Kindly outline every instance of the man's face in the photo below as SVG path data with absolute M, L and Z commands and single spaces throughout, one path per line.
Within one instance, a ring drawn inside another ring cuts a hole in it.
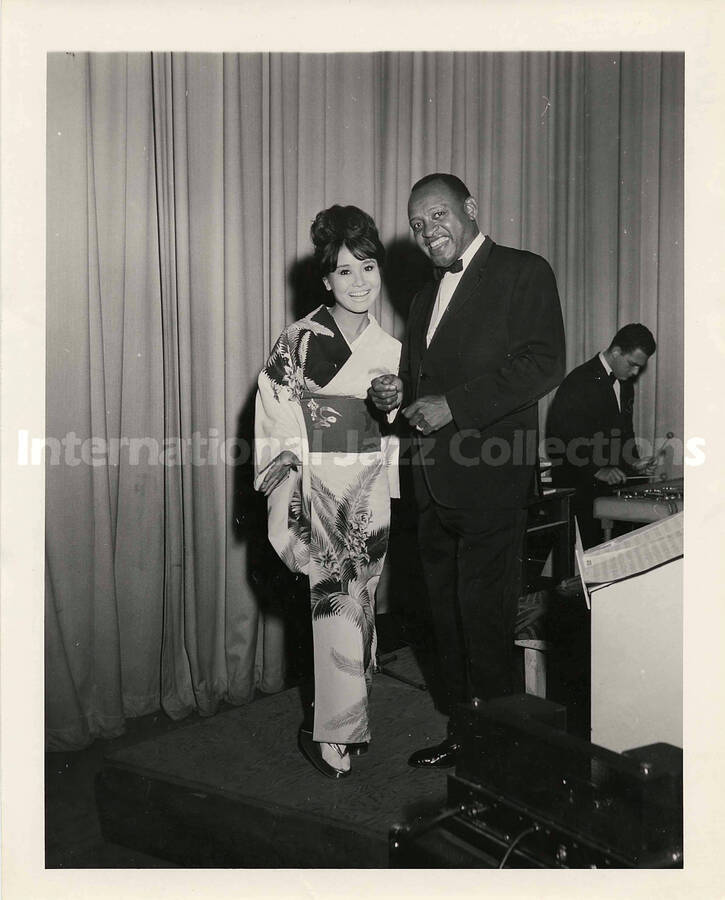
M 621 382 L 636 377 L 645 366 L 649 357 L 643 350 L 638 348 L 627 352 L 616 346 L 612 348 L 610 365 L 615 375 Z
M 410 226 L 417 244 L 436 266 L 448 266 L 458 259 L 478 233 L 476 218 L 477 208 L 475 200 L 471 197 L 461 202 L 446 184 L 439 182 L 431 182 L 416 190 L 411 195 L 408 206 L 408 211 Z

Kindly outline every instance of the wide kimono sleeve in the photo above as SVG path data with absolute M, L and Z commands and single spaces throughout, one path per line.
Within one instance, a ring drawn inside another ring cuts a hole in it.
M 301 469 L 291 471 L 268 497 L 268 534 L 270 542 L 284 563 L 293 571 L 305 571 L 309 562 L 309 552 L 299 533 L 299 507 L 302 502 L 304 480 L 309 478 L 307 467 L 308 448 L 304 423 L 299 402 L 301 376 L 293 360 L 292 349 L 287 332 L 282 333 L 258 379 L 258 387 L 255 404 L 254 487 L 259 490 L 269 464 L 284 450 L 292 451 L 302 462 Z

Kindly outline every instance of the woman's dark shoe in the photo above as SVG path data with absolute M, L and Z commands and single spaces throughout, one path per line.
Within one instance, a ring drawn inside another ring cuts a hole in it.
M 457 752 L 461 747 L 455 740 L 447 739 L 440 743 L 415 752 L 409 758 L 408 763 L 410 766 L 420 768 L 448 768 L 455 765 Z
M 352 756 L 358 757 L 367 754 L 369 747 L 368 742 L 364 742 L 360 743 L 356 743 L 348 744 L 347 747 L 348 753 Z
M 333 779 L 338 779 L 346 777 L 350 774 L 350 768 L 345 771 L 336 768 L 327 763 L 322 757 L 319 743 L 313 740 L 312 736 L 312 732 L 305 729 L 300 729 L 298 737 L 299 748 L 302 753 L 315 768 L 324 776 Z

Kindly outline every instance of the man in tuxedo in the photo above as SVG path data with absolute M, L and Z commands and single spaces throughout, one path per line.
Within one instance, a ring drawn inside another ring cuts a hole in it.
M 642 324 L 627 324 L 618 331 L 607 348 L 569 373 L 558 389 L 547 418 L 547 452 L 552 463 L 552 480 L 555 486 L 576 488 L 572 506 L 578 522 L 584 549 L 602 542 L 601 523 L 592 516 L 595 497 L 608 493 L 612 486 L 623 484 L 629 474 L 651 474 L 654 458 L 639 459 L 635 442 L 633 422 L 634 381 L 656 349 L 655 341 L 650 331 Z
M 419 510 L 417 535 L 449 715 L 458 703 L 512 693 L 519 687 L 514 662 L 514 629 L 522 566 L 521 555 L 528 503 L 536 490 L 535 467 L 538 462 L 538 399 L 557 385 L 564 373 L 564 332 L 555 278 L 546 260 L 532 253 L 500 246 L 478 231 L 476 202 L 460 178 L 435 172 L 413 185 L 408 205 L 409 223 L 417 244 L 434 265 L 437 278 L 418 293 L 412 303 L 403 344 L 399 375 L 374 378 L 369 393 L 373 403 L 385 412 L 400 406 L 418 441 L 418 453 L 412 462 L 414 487 Z M 453 718 L 445 742 L 413 753 L 408 763 L 419 768 L 453 766 L 458 747 Z

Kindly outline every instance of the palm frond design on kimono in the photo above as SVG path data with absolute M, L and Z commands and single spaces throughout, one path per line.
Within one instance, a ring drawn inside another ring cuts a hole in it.
M 341 500 L 337 499 L 319 479 L 312 477 L 313 519 L 317 526 L 316 539 L 311 549 L 314 566 L 327 576 L 314 585 L 311 596 L 312 604 L 313 632 L 322 627 L 322 620 L 331 619 L 327 626 L 328 634 L 338 625 L 348 632 L 343 638 L 349 646 L 353 635 L 356 639 L 353 656 L 338 651 L 336 640 L 329 650 L 329 658 L 333 668 L 326 666 L 326 679 L 342 682 L 345 676 L 364 677 L 368 693 L 371 685 L 371 667 L 375 651 L 375 622 L 374 603 L 375 589 L 383 567 L 387 546 L 388 528 L 370 531 L 372 512 L 370 504 L 371 489 L 380 477 L 383 461 L 378 461 L 358 474 L 354 483 L 347 488 Z M 342 724 L 351 729 L 356 742 L 365 740 L 366 705 L 359 696 L 346 708 L 324 723 L 327 729 L 340 729 Z M 348 625 L 354 626 L 355 632 L 350 635 Z
M 308 317 L 292 324 L 281 334 L 272 350 L 264 370 L 271 383 L 276 398 L 281 387 L 285 389 L 289 398 L 299 400 L 304 390 L 312 391 L 320 388 L 309 378 L 305 379 L 304 370 L 310 338 L 312 334 L 333 337 L 333 332 L 323 324 Z
M 348 733 L 347 743 L 361 743 L 369 740 L 369 733 L 364 726 L 367 716 L 367 703 L 365 699 L 361 699 L 329 720 L 326 726 L 332 730 Z
M 342 731 L 348 735 L 347 744 L 361 744 L 369 739 L 370 735 L 367 729 L 367 700 L 359 700 L 330 719 L 324 724 L 332 731 Z
M 313 504 L 318 519 L 324 531 L 327 542 L 336 551 L 336 563 L 340 568 L 340 575 L 343 585 L 362 579 L 371 562 L 370 550 L 377 554 L 376 561 L 384 558 L 387 545 L 387 532 L 385 532 L 385 544 L 381 547 L 380 534 L 375 541 L 368 530 L 373 513 L 370 503 L 371 490 L 381 473 L 382 461 L 378 460 L 358 474 L 356 481 L 348 487 L 340 502 L 319 477 L 312 476 Z
M 389 533 L 391 496 L 398 496 L 395 439 L 383 433 L 385 428 L 366 403 L 366 391 L 373 376 L 397 370 L 401 344 L 381 330 L 371 315 L 367 328 L 351 346 L 347 343 L 326 306 L 284 330 L 259 378 L 255 426 L 255 462 L 257 487 L 262 481 L 266 465 L 283 449 L 292 449 L 302 461 L 301 471 L 294 471 L 268 498 L 268 536 L 284 563 L 292 570 L 309 576 L 314 652 L 315 688 L 314 740 L 342 744 L 370 740 L 367 704 L 375 653 L 375 592 L 384 565 Z
M 309 496 L 303 492 L 301 479 L 297 478 L 290 494 L 288 510 L 288 523 L 289 537 L 287 543 L 279 551 L 280 557 L 290 571 L 295 572 L 305 572 L 308 564 L 310 540 L 310 521 Z
M 356 659 L 351 659 L 338 652 L 333 647 L 332 652 L 332 656 L 337 668 L 348 673 L 352 677 L 358 677 L 363 674 L 363 667 L 360 661 Z

